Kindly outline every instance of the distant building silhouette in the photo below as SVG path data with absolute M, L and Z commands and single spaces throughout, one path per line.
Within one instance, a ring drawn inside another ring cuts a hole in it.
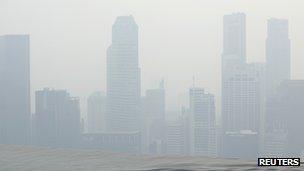
M 143 98 L 144 102 L 143 107 L 144 105 L 143 114 L 144 118 L 143 123 L 143 128 L 144 136 L 146 144 L 147 152 L 151 154 L 163 154 L 164 151 L 163 146 L 164 148 L 165 136 L 165 124 L 166 126 L 165 117 L 165 90 L 163 86 L 163 80 L 159 88 L 155 89 L 150 89 L 146 90 L 146 96 Z
M 258 131 L 259 129 L 260 116 L 262 108 L 263 100 L 264 72 L 264 66 L 261 64 L 246 64 L 246 53 L 245 14 L 239 13 L 224 16 L 224 48 L 222 58 L 222 107 L 223 127 L 224 131 L 236 131 L 247 130 Z
M 166 154 L 169 155 L 184 155 L 188 154 L 187 141 L 188 141 L 187 136 L 188 132 L 187 118 L 180 117 L 178 120 L 174 121 L 169 121 L 167 122 L 165 131 L 166 133 Z
M 261 127 L 260 123 L 262 118 L 264 98 L 264 64 L 245 64 L 237 67 L 232 71 L 225 73 L 227 77 L 223 82 L 224 85 L 223 90 L 224 105 L 223 108 L 225 131 L 233 131 L 250 130 L 255 132 L 259 132 Z
M 229 82 L 234 75 L 234 70 L 246 64 L 246 18 L 245 14 L 241 13 L 237 13 L 235 14 L 225 15 L 223 19 L 223 42 L 222 65 L 222 109 L 223 131 L 231 131 L 230 127 L 233 127 L 233 125 L 236 125 L 235 120 L 238 120 L 237 116 L 233 118 L 234 120 L 228 118 L 232 118 L 231 115 L 235 115 L 235 112 L 231 111 L 234 108 L 230 107 L 231 105 L 229 99 L 232 96 L 228 93 L 232 90 Z M 237 104 L 236 105 L 241 106 Z
M 278 88 L 277 94 L 271 98 L 268 102 L 266 106 L 266 134 L 265 151 L 265 155 L 272 156 L 278 155 L 293 156 L 300 156 L 301 153 L 304 152 L 304 140 L 303 136 L 300 136 L 301 132 L 304 128 L 303 122 L 304 118 L 304 107 L 303 103 L 304 99 L 304 80 L 284 80 Z
M 92 94 L 91 94 L 87 100 L 87 117 L 88 121 L 87 123 L 88 129 L 88 133 L 98 133 L 105 132 L 106 130 L 106 96 L 104 93 L 100 92 L 96 92 Z
M 22 145 L 30 143 L 30 124 L 31 120 L 30 105 L 30 39 L 28 35 L 5 35 L 0 37 L 0 143 L 3 144 L 22 144 Z
M 119 132 L 136 131 L 140 130 L 140 98 L 141 94 L 140 75 L 140 70 L 138 66 L 138 27 L 133 17 L 131 16 L 121 16 L 116 19 L 112 29 L 112 43 L 107 52 L 107 114 L 107 130 L 111 132 Z
M 288 129 L 287 125 L 284 120 L 284 115 L 287 115 L 286 110 L 286 104 L 283 104 L 281 97 L 282 93 L 282 87 L 281 83 L 285 81 L 290 79 L 291 71 L 291 48 L 289 36 L 288 20 L 282 19 L 277 19 L 273 18 L 268 20 L 268 27 L 266 43 L 266 94 L 267 96 L 265 106 L 265 138 L 263 147 L 264 155 L 269 156 L 279 156 L 284 157 L 290 151 L 287 149 L 288 145 L 288 139 L 291 136 L 287 134 Z M 293 108 L 288 110 L 294 110 Z M 287 85 L 286 81 L 284 84 Z M 293 113 L 288 115 L 293 115 Z
M 245 14 L 239 13 L 235 14 L 224 16 L 224 45 L 222 57 L 222 102 L 223 146 L 224 152 L 230 146 L 225 146 L 230 137 L 224 136 L 228 133 L 234 132 L 249 131 L 257 133 L 258 138 L 262 137 L 263 123 L 263 118 L 265 94 L 264 88 L 265 84 L 265 68 L 264 64 L 248 64 L 246 61 L 246 31 Z
M 40 91 L 36 91 L 35 96 L 36 107 L 35 118 L 35 136 L 36 144 L 41 146 L 62 147 L 77 147 L 80 141 L 81 130 L 80 125 L 80 112 L 79 99 L 71 97 L 67 91 L 63 90 L 54 90 L 46 88 Z
M 291 64 L 291 55 L 290 42 L 289 35 L 288 20 L 282 19 L 275 19 L 273 18 L 268 20 L 268 27 L 266 43 L 266 63 L 267 85 L 267 97 L 275 94 L 278 87 L 283 80 L 290 80 Z
M 225 74 L 225 70 L 229 69 L 230 65 L 241 64 L 247 63 L 246 62 L 246 15 L 243 13 L 234 13 L 236 14 L 225 15 L 223 19 L 223 54 L 222 52 L 223 71 Z
M 189 92 L 190 102 L 190 141 L 190 147 L 192 155 L 197 155 L 213 157 L 217 157 L 217 144 L 216 137 L 215 114 L 215 104 L 214 95 L 207 93 L 202 88 L 198 88 L 192 87 Z

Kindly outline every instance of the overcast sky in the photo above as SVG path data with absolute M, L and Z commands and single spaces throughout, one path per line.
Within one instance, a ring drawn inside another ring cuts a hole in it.
M 106 50 L 111 42 L 111 28 L 117 16 L 124 15 L 133 15 L 140 29 L 140 66 L 142 70 L 142 93 L 148 88 L 156 88 L 160 79 L 164 77 L 166 85 L 168 110 L 174 110 L 187 101 L 186 96 L 188 89 L 192 84 L 193 74 L 196 79 L 196 85 L 203 87 L 210 92 L 216 94 L 218 105 L 220 100 L 220 74 L 222 43 L 222 19 L 223 15 L 235 12 L 244 12 L 247 16 L 247 53 L 249 62 L 263 62 L 265 57 L 266 22 L 270 17 L 289 19 L 290 25 L 290 36 L 292 43 L 292 78 L 299 79 L 304 79 L 304 14 L 303 10 L 304 0 L 0 0 L 0 34 L 31 34 L 31 80 L 32 91 L 46 87 L 60 88 L 69 90 L 73 96 L 79 96 L 83 102 L 88 95 L 94 91 L 99 90 L 105 91 L 106 81 Z

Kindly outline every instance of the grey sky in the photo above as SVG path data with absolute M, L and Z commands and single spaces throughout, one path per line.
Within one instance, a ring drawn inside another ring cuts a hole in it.
M 45 87 L 64 88 L 68 89 L 73 95 L 80 96 L 82 101 L 94 90 L 105 90 L 106 82 L 105 62 L 106 58 L 106 49 L 110 45 L 111 29 L 116 17 L 120 15 L 133 15 L 139 27 L 140 39 L 140 66 L 142 70 L 142 90 L 158 86 L 159 79 L 164 78 L 166 82 L 168 109 L 173 109 L 187 101 L 184 97 L 192 83 L 192 76 L 196 76 L 196 85 L 206 88 L 208 92 L 215 93 L 219 98 L 220 82 L 220 64 L 222 44 L 222 16 L 234 12 L 244 12 L 247 16 L 247 53 L 249 61 L 264 61 L 265 54 L 266 20 L 272 17 L 289 19 L 290 29 L 290 36 L 292 44 L 292 78 L 304 78 L 304 35 L 303 10 L 304 0 L 172 0 L 30 0 L 0 0 L 0 34 L 14 34 L 25 33 L 31 35 L 32 91 Z M 217 102 L 221 101 L 217 97 Z

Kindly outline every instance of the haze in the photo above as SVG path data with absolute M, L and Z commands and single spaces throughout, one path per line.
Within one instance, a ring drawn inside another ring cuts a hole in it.
M 28 0 L 0 0 L 0 34 L 31 34 L 31 90 L 32 94 L 38 89 L 45 87 L 68 89 L 73 95 L 81 97 L 83 112 L 85 107 L 85 100 L 90 93 L 97 90 L 106 91 L 106 50 L 111 43 L 111 28 L 117 16 L 124 15 L 133 15 L 139 27 L 139 58 L 142 71 L 142 93 L 148 88 L 156 88 L 161 78 L 165 79 L 167 110 L 175 110 L 188 102 L 186 95 L 189 87 L 193 84 L 193 76 L 195 76 L 195 84 L 216 95 L 217 111 L 220 107 L 220 94 L 222 39 L 222 19 L 223 15 L 235 12 L 245 12 L 247 17 L 247 55 L 250 62 L 257 61 L 264 61 L 265 55 L 266 23 L 270 17 L 289 19 L 290 37 L 292 44 L 292 79 L 304 79 L 304 35 L 303 10 L 304 2 L 300 0 L 200 0 L 112 0 L 105 1 L 95 0 L 54 0 L 50 1 Z

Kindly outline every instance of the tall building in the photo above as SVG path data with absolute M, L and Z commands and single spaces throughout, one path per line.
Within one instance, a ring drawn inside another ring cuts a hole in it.
M 190 103 L 190 150 L 192 155 L 197 155 L 213 157 L 217 157 L 217 143 L 216 139 L 215 110 L 215 106 L 214 95 L 207 93 L 201 88 L 196 88 L 194 87 L 190 89 L 189 95 L 190 99 L 189 105 Z
M 143 113 L 144 119 L 143 124 L 144 133 L 143 138 L 145 138 L 144 142 L 146 142 L 146 146 L 148 153 L 153 154 L 162 154 L 164 150 L 165 134 L 164 130 L 166 125 L 165 118 L 165 91 L 164 86 L 162 81 L 159 88 L 146 90 L 146 95 L 144 99 L 144 106 Z
M 222 148 L 226 154 L 233 154 L 226 151 L 229 146 L 225 146 L 231 137 L 225 135 L 229 135 L 232 133 L 246 132 L 250 131 L 256 133 L 258 138 L 257 142 L 261 143 L 264 121 L 264 110 L 265 92 L 264 88 L 265 84 L 265 68 L 264 64 L 250 64 L 246 62 L 246 23 L 245 14 L 239 13 L 224 16 L 224 41 L 222 59 L 222 122 L 223 126 L 222 131 L 223 144 Z
M 246 64 L 246 18 L 245 14 L 241 13 L 234 13 L 236 14 L 225 15 L 223 18 L 223 42 L 222 65 L 222 117 L 223 131 L 229 131 L 229 126 L 233 121 L 230 119 L 228 119 L 231 112 L 230 112 L 233 108 L 229 106 L 230 101 L 229 100 L 230 97 L 229 92 L 231 88 L 229 90 L 231 77 L 233 77 L 238 69 L 243 67 L 242 66 Z M 238 119 L 235 116 L 234 119 Z
M 163 80 L 160 84 L 159 88 L 154 89 L 150 89 L 146 90 L 145 105 L 146 113 L 147 117 L 155 119 L 165 119 L 165 92 Z
M 80 114 L 79 99 L 70 96 L 68 92 L 64 90 L 53 90 L 46 88 L 36 92 L 35 102 L 35 140 L 37 145 L 45 146 L 58 147 L 76 147 L 78 144 L 79 146 L 81 129 L 80 126 Z
M 261 124 L 264 106 L 264 64 L 245 64 L 238 67 L 226 74 L 227 78 L 222 81 L 223 87 L 223 107 L 222 107 L 224 131 L 229 132 L 233 131 L 250 130 L 259 133 L 261 128 Z
M 140 130 L 140 98 L 141 94 L 140 77 L 140 69 L 138 65 L 138 27 L 133 17 L 131 16 L 122 16 L 117 18 L 112 28 L 112 43 L 107 52 L 107 107 L 106 112 L 107 122 L 107 130 L 112 132 L 129 131 L 136 131 Z
M 290 42 L 288 30 L 289 30 L 288 25 L 288 20 L 282 19 L 275 19 L 273 18 L 268 20 L 268 29 L 266 43 L 266 63 L 267 85 L 267 95 L 270 96 L 275 94 L 278 87 L 282 81 L 290 79 L 290 55 Z
M 95 93 L 91 94 L 87 100 L 87 117 L 88 121 L 87 123 L 88 133 L 98 133 L 105 132 L 106 130 L 106 97 L 104 93 L 100 92 L 93 92 Z
M 233 65 L 238 64 L 242 64 L 246 63 L 246 17 L 244 13 L 234 13 L 236 14 L 225 15 L 223 19 L 223 48 L 222 59 L 223 75 L 226 71 L 226 69 L 229 69 L 231 64 Z
M 3 36 L 0 36 L 0 143 L 5 144 L 26 144 L 30 143 L 30 124 L 31 120 L 30 107 L 30 43 L 30 39 L 28 35 L 7 35 Z
M 303 124 L 304 116 L 303 117 L 304 109 L 303 103 L 304 99 L 304 80 L 286 80 L 281 83 L 275 96 L 269 100 L 266 109 L 266 122 L 267 126 L 266 127 L 266 135 L 268 135 L 267 140 L 265 144 L 265 155 L 270 155 L 275 154 L 283 151 L 284 156 L 299 156 L 304 150 L 304 140 L 303 136 L 300 136 L 301 132 L 304 128 Z M 271 139 L 270 137 L 276 137 Z
M 165 131 L 166 133 L 166 154 L 169 155 L 184 155 L 188 154 L 187 147 L 187 131 L 188 131 L 186 122 L 185 121 L 186 118 L 179 118 L 178 120 L 174 121 L 169 121 L 167 122 Z
M 246 61 L 246 23 L 245 14 L 241 13 L 233 14 L 224 16 L 224 41 L 222 59 L 222 107 L 223 129 L 225 131 L 233 131 L 250 130 L 255 132 L 259 132 L 260 115 L 263 109 L 264 84 L 264 68 L 263 64 L 248 64 Z

